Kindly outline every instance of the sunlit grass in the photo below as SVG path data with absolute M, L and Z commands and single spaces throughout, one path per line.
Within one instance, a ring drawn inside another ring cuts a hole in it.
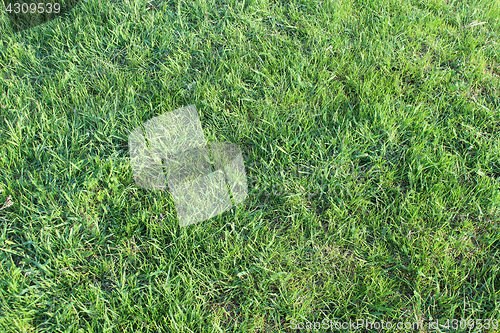
M 70 15 L 15 34 L 7 30 L 8 19 L 0 17 L 0 209 L 10 196 L 12 203 L 0 210 L 0 330 L 5 332 L 44 331 L 134 331 L 208 332 L 215 331 L 290 331 L 291 322 L 334 320 L 406 321 L 460 319 L 499 319 L 500 139 L 500 61 L 498 1 L 268 1 L 86 1 L 81 2 Z M 212 219 L 182 229 L 179 225 L 169 192 L 139 189 L 134 182 L 127 148 L 129 132 L 154 116 L 195 103 L 208 141 L 232 142 L 243 150 L 250 197 L 235 208 Z

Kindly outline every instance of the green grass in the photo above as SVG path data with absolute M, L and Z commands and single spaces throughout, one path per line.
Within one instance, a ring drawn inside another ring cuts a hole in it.
M 0 210 L 0 332 L 122 332 L 242 332 L 293 331 L 291 322 L 364 320 L 402 322 L 456 319 L 500 319 L 500 39 L 500 2 L 496 0 L 378 0 L 351 1 L 281 0 L 107 1 L 85 0 L 69 16 L 14 35 L 4 14 L 0 23 L 0 208 L 10 195 L 13 205 Z M 243 203 L 216 218 L 180 229 L 170 193 L 140 189 L 134 184 L 127 146 L 129 132 L 150 118 L 192 103 L 196 104 L 208 142 L 233 142 L 243 150 L 250 195 Z

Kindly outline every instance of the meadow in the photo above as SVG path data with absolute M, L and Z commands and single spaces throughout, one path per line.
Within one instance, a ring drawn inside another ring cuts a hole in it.
M 294 332 L 318 322 L 327 323 L 318 331 L 373 332 L 374 328 L 338 329 L 328 323 L 356 321 L 425 323 L 407 330 L 391 328 L 383 332 L 497 332 L 493 320 L 500 320 L 500 0 L 171 0 L 81 0 L 68 15 L 17 33 L 12 31 L 7 15 L 0 14 L 0 332 Z M 191 103 L 197 107 L 207 141 L 236 143 L 243 151 L 249 192 L 247 199 L 229 211 L 203 222 L 181 229 L 169 191 L 144 190 L 134 183 L 128 150 L 128 133 L 149 119 Z M 439 330 L 428 327 L 437 321 Z

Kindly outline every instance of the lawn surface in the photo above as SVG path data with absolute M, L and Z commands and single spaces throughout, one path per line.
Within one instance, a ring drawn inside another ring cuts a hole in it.
M 116 0 L 110 1 L 82 0 L 68 16 L 25 31 L 12 34 L 6 15 L 0 16 L 0 327 L 2 332 L 163 332 L 289 332 L 310 322 L 359 320 L 426 323 L 407 332 L 428 332 L 428 321 L 475 320 L 500 319 L 500 0 L 323 0 L 214 0 L 172 1 Z M 237 143 L 243 152 L 250 193 L 245 202 L 220 216 L 180 229 L 170 192 L 141 189 L 134 182 L 128 154 L 128 133 L 148 119 L 191 103 L 197 106 L 207 141 Z M 358 332 L 373 331 L 359 326 Z

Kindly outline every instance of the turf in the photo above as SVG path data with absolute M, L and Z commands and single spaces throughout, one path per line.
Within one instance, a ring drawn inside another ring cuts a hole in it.
M 428 332 L 428 322 L 452 320 L 500 320 L 500 39 L 500 2 L 496 0 L 338 0 L 280 0 L 108 1 L 82 0 L 66 18 L 59 18 L 29 30 L 13 34 L 6 15 L 0 16 L 0 328 L 1 332 L 226 332 L 287 332 L 325 320 L 344 322 L 359 320 L 426 323 L 412 331 Z M 150 118 L 189 104 L 196 104 L 208 142 L 233 142 L 243 150 L 250 195 L 243 203 L 222 215 L 186 228 L 179 227 L 170 192 L 140 189 L 134 182 L 128 154 L 128 133 Z M 441 325 L 441 332 L 458 331 Z M 356 331 L 374 331 L 365 327 Z

